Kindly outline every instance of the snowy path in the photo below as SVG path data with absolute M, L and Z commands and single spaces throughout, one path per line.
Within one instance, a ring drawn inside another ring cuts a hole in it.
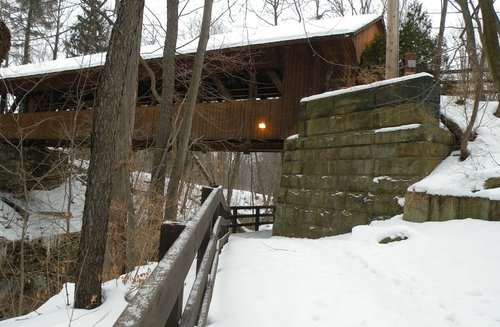
M 500 326 L 500 223 L 469 220 L 419 224 L 408 223 L 397 219 L 355 228 L 352 234 L 315 240 L 295 239 L 273 237 L 267 232 L 232 235 L 229 244 L 223 249 L 209 320 L 209 327 L 351 326 Z M 407 235 L 409 240 L 382 245 L 377 242 L 389 235 Z

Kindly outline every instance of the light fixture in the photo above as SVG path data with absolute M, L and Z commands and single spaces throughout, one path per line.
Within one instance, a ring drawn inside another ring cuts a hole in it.
M 266 129 L 266 123 L 264 122 L 259 122 L 258 124 L 258 128 L 262 130 Z

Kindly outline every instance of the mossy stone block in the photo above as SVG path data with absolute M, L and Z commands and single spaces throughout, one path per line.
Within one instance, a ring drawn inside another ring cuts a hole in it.
M 488 220 L 489 218 L 490 204 L 490 200 L 485 198 L 475 197 L 459 197 L 459 217 L 456 218 L 471 218 Z
M 335 109 L 335 97 L 326 97 L 319 99 L 315 100 L 301 103 L 299 117 L 302 120 L 308 120 L 312 119 L 328 117 L 334 115 Z
M 500 221 L 500 201 L 496 200 L 494 201 L 490 201 L 489 208 L 489 220 L 494 221 Z
M 451 196 L 431 196 L 431 200 L 430 221 L 445 221 L 453 219 L 459 218 L 459 205 L 460 203 L 459 198 Z
M 429 221 L 431 216 L 431 198 L 428 194 L 417 192 L 407 192 L 405 196 L 405 203 L 403 217 L 404 220 L 414 222 L 422 222 Z
M 494 177 L 487 179 L 484 184 L 484 188 L 487 189 L 491 189 L 500 188 L 500 177 Z

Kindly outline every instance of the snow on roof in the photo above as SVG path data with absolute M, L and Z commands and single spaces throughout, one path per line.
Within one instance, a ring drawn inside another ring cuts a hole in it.
M 280 42 L 305 39 L 314 37 L 342 35 L 355 33 L 378 20 L 382 16 L 370 14 L 370 15 L 348 16 L 344 17 L 320 20 L 306 21 L 267 27 L 241 29 L 230 33 L 216 35 L 212 35 L 207 46 L 207 50 L 212 50 Z M 15 78 L 27 76 L 39 75 L 101 66 L 105 63 L 106 53 L 101 53 L 57 60 L 18 66 L 14 66 L 0 69 L 0 78 Z M 141 54 L 144 59 L 162 58 L 163 48 L 157 45 L 151 45 L 141 47 Z M 197 39 L 193 40 L 179 40 L 177 52 L 181 54 L 195 53 L 197 46 Z

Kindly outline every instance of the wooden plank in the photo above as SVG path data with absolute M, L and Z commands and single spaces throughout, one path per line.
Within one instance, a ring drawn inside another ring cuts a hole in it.
M 160 261 L 175 242 L 185 228 L 186 222 L 166 221 L 161 226 L 160 238 L 158 256 L 158 261 Z M 165 327 L 177 327 L 182 314 L 183 294 L 183 290 L 181 290 L 177 297 L 177 300 L 171 312 L 167 319 Z
M 194 327 L 197 321 L 204 295 L 205 288 L 207 283 L 209 273 L 211 269 L 213 260 L 216 254 L 218 237 L 217 236 L 219 233 L 222 219 L 220 216 L 216 222 L 212 231 L 209 242 L 193 285 L 179 324 L 180 327 Z
M 254 71 L 250 71 L 249 74 L 249 80 L 248 93 L 248 97 L 250 100 L 255 99 L 256 99 L 257 93 L 256 76 L 256 72 Z
M 207 323 L 209 309 L 211 302 L 217 271 L 219 259 L 219 255 L 223 247 L 228 241 L 230 233 L 228 232 L 217 241 L 216 252 L 212 265 L 206 288 L 201 307 L 197 325 L 199 327 L 205 327 Z M 222 224 L 224 224 L 226 220 L 222 220 Z
M 217 103 L 198 103 L 193 121 L 192 139 L 198 139 L 202 141 L 245 140 L 260 140 L 267 141 L 284 140 L 292 131 L 297 132 L 298 124 L 294 117 L 298 115 L 292 110 L 285 110 L 283 99 L 272 99 L 270 100 L 254 100 Z M 74 140 L 78 142 L 85 142 L 90 140 L 90 133 L 92 128 L 93 110 L 45 112 L 0 115 L 0 130 L 3 138 L 9 140 L 16 140 L 21 138 L 26 140 L 54 141 L 52 142 Z M 159 111 L 158 107 L 139 107 L 136 112 L 133 138 L 134 142 L 150 142 L 154 140 L 156 133 Z M 265 121 L 268 127 L 263 130 L 259 129 L 257 124 L 261 121 Z M 179 110 L 177 106 L 175 110 Z
M 217 188 L 208 198 L 192 220 L 187 223 L 185 229 L 165 255 L 143 286 L 127 306 L 114 325 L 115 327 L 135 326 L 154 327 L 165 326 L 168 316 L 177 301 L 177 297 L 171 294 L 178 294 L 184 288 L 184 281 L 187 274 L 194 259 L 195 254 L 201 243 L 205 231 L 211 223 L 212 217 L 223 196 L 222 192 L 222 188 Z
M 277 90 L 279 91 L 282 96 L 283 94 L 283 84 L 281 80 L 274 69 L 266 69 L 266 72 L 267 74 L 270 78 Z
M 212 79 L 214 82 L 218 90 L 225 100 L 233 100 L 233 98 L 230 92 L 225 86 L 222 82 L 217 76 L 213 76 Z

